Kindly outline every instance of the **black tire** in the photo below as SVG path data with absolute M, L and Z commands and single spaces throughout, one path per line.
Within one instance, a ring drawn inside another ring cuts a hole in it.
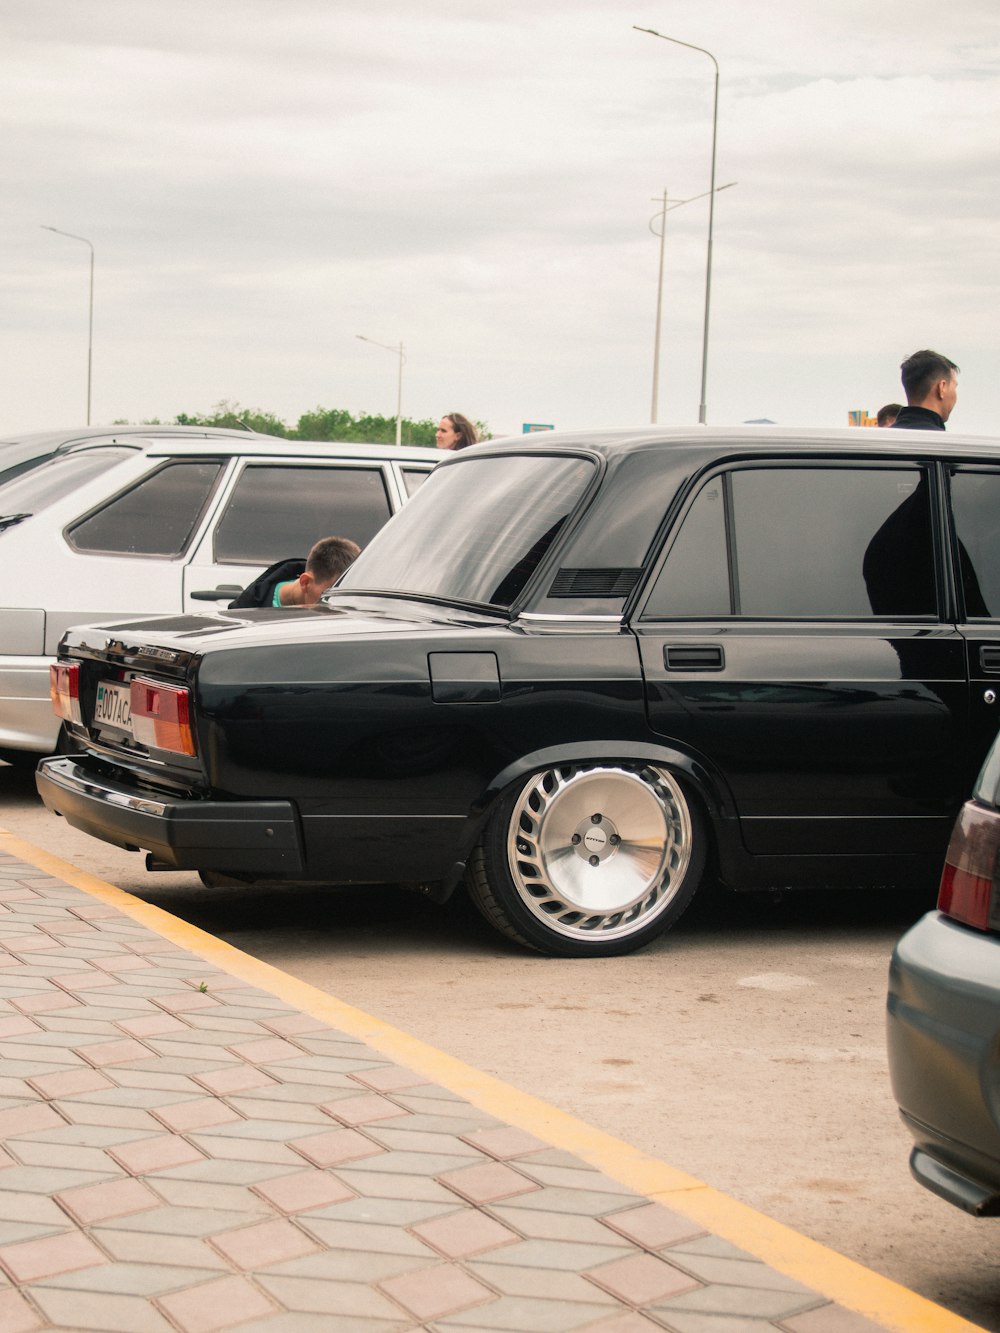
M 467 882 L 470 896 L 487 921 L 509 939 L 554 957 L 604 957 L 628 953 L 642 947 L 678 921 L 700 884 L 705 867 L 707 834 L 701 813 L 671 771 L 649 764 L 573 764 L 546 769 L 506 793 L 498 802 L 469 863 Z

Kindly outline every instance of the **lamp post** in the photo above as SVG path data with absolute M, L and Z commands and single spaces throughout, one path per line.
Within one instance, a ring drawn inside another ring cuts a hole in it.
M 715 57 L 706 49 L 660 33 L 654 30 L 633 25 L 634 29 L 706 55 L 712 61 L 715 73 L 714 80 L 713 123 L 712 136 L 708 231 L 703 334 L 701 391 L 699 411 L 699 423 L 706 424 L 706 412 L 707 367 L 712 263 L 716 156 L 719 78 L 719 68 Z
M 399 357 L 397 395 L 396 430 L 395 444 L 399 447 L 401 443 L 402 399 L 402 380 L 403 366 L 405 361 L 404 348 L 402 341 L 396 346 L 385 344 L 369 338 L 363 335 L 355 335 L 358 339 L 383 348 L 392 352 Z
M 660 211 L 649 220 L 649 227 L 654 235 L 659 235 L 660 242 L 654 346 L 652 389 L 651 423 L 656 424 L 658 417 L 658 401 L 660 350 L 666 220 L 666 213 L 685 204 L 705 197 L 713 192 L 705 192 L 689 198 L 669 202 L 666 187 L 663 193 Z M 731 187 L 738 182 L 730 182 L 717 188 L 714 193 Z M 661 219 L 661 228 L 658 234 L 653 225 L 657 219 Z
M 94 258 L 94 246 L 88 239 L 45 224 L 41 224 L 42 228 L 63 236 L 80 241 L 88 246 L 90 250 L 89 307 L 88 324 L 87 396 L 86 423 L 89 427 L 91 419 L 92 359 L 93 329 Z

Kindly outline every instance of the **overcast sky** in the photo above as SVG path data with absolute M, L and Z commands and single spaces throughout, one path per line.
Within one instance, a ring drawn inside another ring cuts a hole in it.
M 659 242 L 648 227 L 663 189 L 683 200 L 710 188 L 713 69 L 708 57 L 633 30 L 640 24 L 712 51 L 721 67 L 716 183 L 739 182 L 716 197 L 707 404 L 710 425 L 767 417 L 784 424 L 833 425 L 899 396 L 898 362 L 927 345 L 957 360 L 963 372 L 952 428 L 985 434 L 1000 425 L 998 211 L 1000 200 L 1000 6 L 989 0 L 554 0 L 5 0 L 0 9 L 0 241 L 0 433 L 83 424 L 86 412 L 88 248 L 41 228 L 47 224 L 89 238 L 96 248 L 92 416 L 95 423 L 206 411 L 223 398 L 294 420 L 316 405 L 394 414 L 398 357 L 355 336 L 404 347 L 403 415 L 422 418 L 459 410 L 505 433 L 532 421 L 574 427 L 649 421 Z M 684 425 L 698 420 L 708 209 L 705 198 L 671 212 L 667 239 L 659 420 Z

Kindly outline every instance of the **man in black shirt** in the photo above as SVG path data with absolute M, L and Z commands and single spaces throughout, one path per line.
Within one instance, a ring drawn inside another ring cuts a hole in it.
M 898 414 L 892 428 L 901 428 L 943 431 L 956 402 L 958 366 L 942 355 L 928 349 L 913 353 L 901 365 L 901 377 L 908 404 Z

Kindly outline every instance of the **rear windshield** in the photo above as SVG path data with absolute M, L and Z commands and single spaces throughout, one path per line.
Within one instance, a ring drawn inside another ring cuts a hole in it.
M 595 463 L 587 458 L 532 454 L 472 458 L 435 470 L 426 483 L 362 553 L 337 585 L 338 591 L 392 591 L 506 607 L 516 599 L 575 508 L 595 475 Z
M 0 491 L 0 518 L 18 513 L 33 514 L 69 494 L 128 457 L 134 456 L 135 450 L 128 447 L 111 447 L 57 456 L 6 483 Z

